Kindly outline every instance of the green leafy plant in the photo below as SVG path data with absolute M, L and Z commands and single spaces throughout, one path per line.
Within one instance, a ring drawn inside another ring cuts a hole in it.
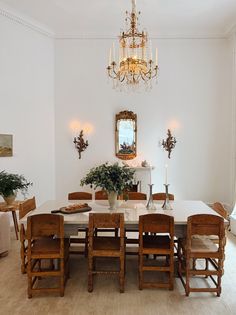
M 80 181 L 82 186 L 86 185 L 90 185 L 90 187 L 95 189 L 99 187 L 109 192 L 115 192 L 119 195 L 130 188 L 131 188 L 135 171 L 131 169 L 127 166 L 121 166 L 117 163 L 111 164 L 106 163 L 91 169 L 87 175 Z
M 29 186 L 33 184 L 32 183 L 27 181 L 23 175 L 13 174 L 8 173 L 4 171 L 1 171 L 0 174 L 0 195 L 2 195 L 4 197 L 8 197 L 15 194 L 19 189 L 23 194 L 26 194 L 27 191 Z

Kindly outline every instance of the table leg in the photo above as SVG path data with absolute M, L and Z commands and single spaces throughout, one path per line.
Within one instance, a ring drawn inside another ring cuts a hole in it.
M 12 211 L 12 215 L 14 224 L 15 232 L 17 241 L 18 239 L 18 233 L 19 229 L 17 219 L 16 212 L 14 211 Z

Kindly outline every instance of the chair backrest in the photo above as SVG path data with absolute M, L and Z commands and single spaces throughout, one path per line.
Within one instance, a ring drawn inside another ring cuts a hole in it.
M 30 240 L 45 237 L 57 236 L 59 238 L 64 238 L 64 218 L 62 215 L 50 214 L 39 214 L 37 215 L 33 215 L 28 217 L 27 220 L 27 239 Z
M 164 193 L 155 193 L 152 195 L 153 199 L 154 200 L 166 200 L 166 194 Z M 169 200 L 174 200 L 174 195 L 172 194 L 168 194 L 169 198 Z
M 70 192 L 72 193 L 68 193 L 68 200 L 92 200 L 92 194 L 87 192 Z
M 156 233 L 169 233 L 171 237 L 174 237 L 174 218 L 171 216 L 163 214 L 146 214 L 148 215 L 143 215 L 139 216 L 139 234 L 140 236 L 147 232 Z
M 90 213 L 89 216 L 89 235 L 92 236 L 94 235 L 94 230 L 100 228 L 104 229 L 108 229 L 112 228 L 121 230 L 120 231 L 120 237 L 124 237 L 124 214 L 122 213 Z
M 131 200 L 147 200 L 147 195 L 143 193 L 139 192 L 128 192 L 127 195 L 128 195 L 128 199 Z
M 216 202 L 211 206 L 213 210 L 217 212 L 219 214 L 226 219 L 228 219 L 229 215 L 227 211 L 220 202 Z
M 204 214 L 199 214 L 197 215 L 193 215 L 189 217 L 188 216 L 187 225 L 187 239 L 192 239 L 190 238 L 194 235 L 204 235 L 208 236 L 210 235 L 214 235 L 219 237 L 219 239 L 223 238 L 225 236 L 224 219 L 221 217 L 216 215 Z
M 95 200 L 108 200 L 108 196 L 106 191 L 104 190 L 100 190 L 102 191 L 96 191 L 95 194 Z
M 26 214 L 35 209 L 36 209 L 36 204 L 35 197 L 33 197 L 33 198 L 25 200 L 25 201 L 19 204 L 19 219 L 22 219 Z

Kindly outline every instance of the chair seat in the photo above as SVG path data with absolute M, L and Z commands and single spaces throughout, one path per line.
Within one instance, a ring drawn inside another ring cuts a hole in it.
M 60 252 L 60 239 L 48 239 L 44 238 L 46 239 L 39 239 L 37 240 L 33 243 L 31 251 L 32 251 L 32 255 L 35 255 L 43 253 L 45 255 L 52 254 Z M 64 241 L 64 247 L 66 251 L 69 246 L 69 241 L 70 240 L 66 239 Z
M 218 251 L 218 247 L 207 237 L 194 237 L 192 238 L 191 247 L 191 252 L 194 253 L 198 253 L 202 252 L 205 253 L 210 252 L 215 253 Z M 185 250 L 186 250 L 186 239 L 180 239 L 179 242 L 180 242 L 180 246 Z
M 146 248 L 170 249 L 170 240 L 169 236 L 159 235 L 144 235 L 143 238 L 143 246 L 144 250 Z
M 94 237 L 93 244 L 93 249 L 96 250 L 115 250 L 119 251 L 120 249 L 120 238 L 118 237 L 104 237 L 100 236 L 102 237 Z

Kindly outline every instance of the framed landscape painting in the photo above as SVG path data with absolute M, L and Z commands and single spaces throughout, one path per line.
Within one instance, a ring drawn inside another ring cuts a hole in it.
M 0 157 L 9 157 L 13 155 L 13 150 L 12 145 L 13 141 L 12 140 L 13 136 L 11 135 L 4 134 L 0 134 Z

